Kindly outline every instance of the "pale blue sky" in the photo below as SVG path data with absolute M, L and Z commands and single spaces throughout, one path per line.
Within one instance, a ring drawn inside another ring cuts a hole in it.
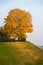
M 10 10 L 15 8 L 19 8 L 23 10 L 29 11 L 31 13 L 32 17 L 32 21 L 34 30 L 33 33 L 29 34 L 28 33 L 28 37 L 30 38 L 26 39 L 32 42 L 37 45 L 43 45 L 43 0 L 0 0 L 0 27 L 3 23 L 4 19 L 8 13 L 9 11 Z

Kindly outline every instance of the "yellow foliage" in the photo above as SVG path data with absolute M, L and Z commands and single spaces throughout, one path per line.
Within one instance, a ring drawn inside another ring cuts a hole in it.
M 5 21 L 4 30 L 8 35 L 9 36 L 11 37 L 13 33 L 14 38 L 15 37 L 22 37 L 21 36 L 25 38 L 26 38 L 26 34 L 24 33 L 28 33 L 26 32 L 31 33 L 33 30 L 33 26 L 31 20 L 32 22 L 32 18 L 30 17 L 32 17 L 29 12 L 26 12 L 22 10 L 18 9 L 12 9 L 14 10 L 10 10 L 10 13 L 9 11 L 7 18 L 6 16 Z M 15 36 L 14 35 L 15 33 Z

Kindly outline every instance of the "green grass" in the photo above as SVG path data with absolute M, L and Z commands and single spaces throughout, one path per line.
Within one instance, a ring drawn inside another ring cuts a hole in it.
M 30 42 L 0 42 L 0 65 L 43 65 L 43 50 L 39 48 Z

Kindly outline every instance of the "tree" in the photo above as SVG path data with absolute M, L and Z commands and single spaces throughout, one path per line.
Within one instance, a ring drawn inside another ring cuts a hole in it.
M 8 38 L 7 34 L 4 33 L 4 31 L 3 27 L 0 27 L 0 42 L 5 42 L 9 39 Z
M 32 19 L 30 18 L 32 18 L 29 12 L 24 11 L 19 9 L 13 9 L 12 11 L 11 9 L 9 13 L 8 11 L 8 15 L 5 19 L 5 23 L 4 28 L 5 34 L 6 32 L 9 37 L 14 37 L 14 39 L 18 38 L 18 40 L 25 40 L 27 36 L 26 33 L 31 33 L 33 30 Z

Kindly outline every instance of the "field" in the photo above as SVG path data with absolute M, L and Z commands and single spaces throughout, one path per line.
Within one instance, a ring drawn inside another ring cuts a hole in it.
M 0 42 L 0 65 L 43 65 L 43 50 L 39 48 L 30 42 Z

